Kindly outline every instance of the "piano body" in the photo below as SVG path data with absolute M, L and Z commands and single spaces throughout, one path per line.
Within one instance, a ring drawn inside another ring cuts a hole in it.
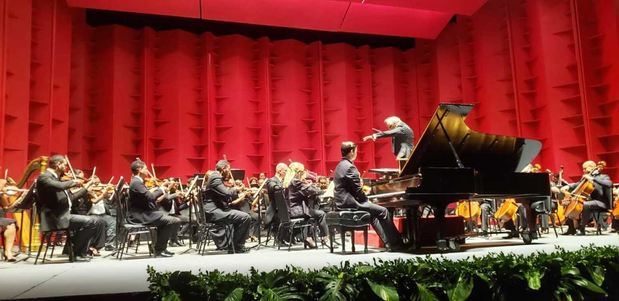
M 525 205 L 530 217 L 530 201 L 550 196 L 550 186 L 548 173 L 518 173 L 532 161 L 541 149 L 541 142 L 530 139 L 481 133 L 471 130 L 464 122 L 473 105 L 467 104 L 452 104 L 442 103 L 438 107 L 408 159 L 404 164 L 397 177 L 375 183 L 370 198 L 377 200 L 377 204 L 392 208 L 404 208 L 407 216 L 407 238 L 415 247 L 419 247 L 419 206 L 426 205 L 433 207 L 437 226 L 437 246 L 441 249 L 449 249 L 443 236 L 444 218 L 445 210 L 448 204 L 460 200 L 479 198 L 514 198 Z M 531 242 L 531 237 L 526 230 L 521 233 L 526 244 Z

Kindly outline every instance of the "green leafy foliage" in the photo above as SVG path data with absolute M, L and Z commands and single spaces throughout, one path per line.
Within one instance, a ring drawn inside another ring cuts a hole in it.
M 306 270 L 294 267 L 288 267 L 267 272 L 259 272 L 253 269 L 247 274 L 234 273 L 225 275 L 217 270 L 195 274 L 186 271 L 168 272 L 157 272 L 151 266 L 147 269 L 150 292 L 155 300 L 224 300 L 229 301 L 262 300 L 319 300 L 332 301 L 355 300 L 413 300 L 417 301 L 464 300 L 619 300 L 619 247 L 595 247 L 591 246 L 571 253 L 561 249 L 552 253 L 539 253 L 526 256 L 510 254 L 492 254 L 479 258 L 474 257 L 456 261 L 430 257 L 389 261 L 375 260 L 373 264 L 344 262 L 337 266 L 331 266 L 316 270 Z

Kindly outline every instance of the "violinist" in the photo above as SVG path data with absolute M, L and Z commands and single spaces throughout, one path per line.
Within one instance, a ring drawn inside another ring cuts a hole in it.
M 63 155 L 54 155 L 50 157 L 46 171 L 38 176 L 37 183 L 37 193 L 38 199 L 37 203 L 40 211 L 40 228 L 42 232 L 63 229 L 69 229 L 75 233 L 71 238 L 76 261 L 88 261 L 88 250 L 92 240 L 97 234 L 105 231 L 105 225 L 97 219 L 92 217 L 72 214 L 70 213 L 72 205 L 73 198 L 79 198 L 87 193 L 87 189 L 96 183 L 96 179 L 92 179 L 86 183 L 82 179 L 77 179 L 65 181 L 60 180 L 66 170 L 68 162 Z M 76 186 L 81 188 L 73 193 L 68 190 Z
M 333 180 L 335 184 L 334 200 L 336 205 L 337 210 L 352 208 L 370 213 L 372 220 L 372 226 L 381 239 L 386 244 L 388 251 L 397 251 L 405 249 L 402 240 L 389 215 L 389 211 L 384 207 L 372 203 L 362 191 L 361 178 L 358 170 L 353 163 L 357 156 L 357 145 L 349 141 L 341 143 L 341 149 L 342 159 L 335 168 Z
M 279 224 L 277 212 L 277 208 L 275 204 L 275 193 L 283 193 L 284 190 L 283 185 L 283 181 L 287 172 L 288 168 L 287 164 L 281 162 L 276 165 L 275 174 L 272 178 L 268 179 L 268 183 L 266 185 L 268 195 L 269 203 L 267 207 L 265 218 L 265 225 L 271 225 L 272 223 L 276 226 Z
M 183 210 L 189 208 L 189 204 L 187 202 L 183 202 L 184 198 L 181 192 L 180 187 L 181 184 L 179 179 L 169 178 L 170 185 L 168 187 L 168 193 L 164 194 L 158 199 L 159 209 L 169 215 L 180 219 L 181 224 L 174 233 L 171 234 L 169 242 L 169 247 L 177 247 L 181 245 L 180 241 L 178 239 L 178 232 L 185 233 L 190 229 L 188 227 L 189 219 L 188 215 L 183 215 Z
M 16 260 L 13 254 L 13 247 L 15 240 L 17 227 L 16 224 L 16 220 L 0 216 L 0 233 L 3 237 L 4 245 L 4 251 L 1 257 L 6 261 L 11 262 L 15 262 Z M 0 179 L 0 196 L 3 197 L 6 193 L 4 189 L 7 181 L 3 179 Z M 0 213 L 9 209 L 9 204 L 3 203 L 0 209 Z
M 86 204 L 87 215 L 98 218 L 105 223 L 105 234 L 104 249 L 107 251 L 115 251 L 116 233 L 116 217 L 112 215 L 112 212 L 110 208 L 110 199 L 114 191 L 114 186 L 110 184 L 100 184 L 92 187 L 89 191 L 88 200 Z M 78 173 L 77 169 L 75 173 Z
M 288 209 L 291 218 L 299 218 L 312 217 L 317 221 L 320 229 L 321 242 L 328 245 L 328 230 L 325 218 L 326 215 L 324 211 L 317 209 L 313 206 L 315 197 L 323 193 L 316 187 L 306 182 L 307 173 L 303 164 L 296 162 L 291 162 L 283 183 L 283 187 L 287 189 L 287 194 L 290 206 Z M 311 237 L 308 236 L 304 243 L 311 248 L 315 248 L 316 244 Z
M 251 178 L 249 182 L 250 182 L 250 186 L 248 189 L 241 180 L 236 180 L 235 185 L 236 189 L 241 192 L 250 192 L 247 194 L 243 194 L 238 198 L 230 203 L 230 207 L 248 214 L 251 218 L 251 223 L 249 233 L 251 233 L 250 237 L 250 241 L 254 241 L 257 240 L 258 231 L 260 231 L 259 223 L 258 214 L 253 211 L 251 207 L 252 197 L 253 193 L 257 192 L 257 178 Z
M 587 161 L 582 164 L 583 174 L 581 181 L 590 181 L 593 185 L 593 190 L 590 194 L 588 200 L 584 201 L 582 213 L 578 229 L 578 234 L 576 231 L 575 220 L 567 220 L 568 230 L 564 235 L 585 235 L 585 227 L 592 217 L 593 211 L 600 210 L 605 210 L 611 206 L 612 196 L 612 183 L 609 176 L 600 172 L 597 165 L 594 161 Z M 565 185 L 561 189 L 565 194 L 577 187 L 579 183 L 573 183 L 575 184 Z
M 71 214 L 86 215 L 94 202 L 98 202 L 102 200 L 102 196 L 95 196 L 93 193 L 93 189 L 100 186 L 98 177 L 93 175 L 92 177 L 97 183 L 92 185 L 86 189 L 86 193 L 80 193 L 80 188 L 76 187 L 70 188 L 68 191 L 70 197 L 72 201 Z M 105 220 L 97 216 L 93 216 L 98 222 L 106 225 L 102 231 L 98 231 L 92 238 L 89 247 L 88 254 L 94 256 L 100 256 L 99 251 L 101 249 L 106 245 L 106 233 L 110 231 Z M 74 174 L 70 171 L 61 177 L 61 181 L 68 181 L 75 178 L 81 181 L 85 181 L 85 177 L 83 171 L 79 169 L 73 169 Z M 115 218 L 113 224 L 115 233 Z
M 320 189 L 324 191 L 326 191 L 329 185 L 329 180 L 328 178 L 324 176 L 320 176 L 319 178 L 318 176 L 317 184 Z
M 392 137 L 392 150 L 397 160 L 407 160 L 411 153 L 412 153 L 413 147 L 414 134 L 412 129 L 398 117 L 394 116 L 385 118 L 384 122 L 389 129 L 386 131 L 382 131 L 363 137 L 363 141 L 371 140 L 375 141 L 377 139 L 388 137 Z
M 219 223 L 233 226 L 234 231 L 232 245 L 225 241 L 225 233 L 216 233 L 213 235 L 216 244 L 220 249 L 228 247 L 230 253 L 233 250 L 229 247 L 234 247 L 234 251 L 238 253 L 248 252 L 244 245 L 248 237 L 251 220 L 250 215 L 241 211 L 230 208 L 230 202 L 239 198 L 244 197 L 249 193 L 248 191 L 242 192 L 235 188 L 229 188 L 224 185 L 224 178 L 232 178 L 230 166 L 227 160 L 219 160 L 216 165 L 216 171 L 211 172 L 205 181 L 204 200 L 204 210 L 209 222 Z
M 170 183 L 166 181 L 152 192 L 148 190 L 144 182 L 150 174 L 145 163 L 140 160 L 136 160 L 131 164 L 131 168 L 133 176 L 130 183 L 129 196 L 129 209 L 131 218 L 137 222 L 156 227 L 157 231 L 156 240 L 154 248 L 156 257 L 170 257 L 175 254 L 167 250 L 168 242 L 170 238 L 177 230 L 181 222 L 177 217 L 169 216 L 159 210 L 156 203 L 158 198 L 166 195 L 165 189 Z

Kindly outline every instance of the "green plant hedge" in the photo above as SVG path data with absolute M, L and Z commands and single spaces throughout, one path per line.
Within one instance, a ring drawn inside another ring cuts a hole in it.
M 595 247 L 591 246 L 570 253 L 561 249 L 551 254 L 539 253 L 525 256 L 509 254 L 492 254 L 479 258 L 473 258 L 455 261 L 444 259 L 421 258 L 408 260 L 376 261 L 372 264 L 352 264 L 345 262 L 338 266 L 331 266 L 316 270 L 304 270 L 293 266 L 262 273 L 253 269 L 249 274 L 234 273 L 226 274 L 218 271 L 202 272 L 197 275 L 184 271 L 160 273 L 148 266 L 150 290 L 155 299 L 170 300 L 467 300 L 619 300 L 619 247 Z

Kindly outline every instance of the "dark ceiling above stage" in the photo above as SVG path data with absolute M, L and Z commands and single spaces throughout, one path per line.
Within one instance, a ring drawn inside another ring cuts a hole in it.
M 70 6 L 87 8 L 172 16 L 219 21 L 335 32 L 341 32 L 415 38 L 435 39 L 455 14 L 471 15 L 481 7 L 487 0 L 125 0 L 121 1 L 99 0 L 66 0 Z

